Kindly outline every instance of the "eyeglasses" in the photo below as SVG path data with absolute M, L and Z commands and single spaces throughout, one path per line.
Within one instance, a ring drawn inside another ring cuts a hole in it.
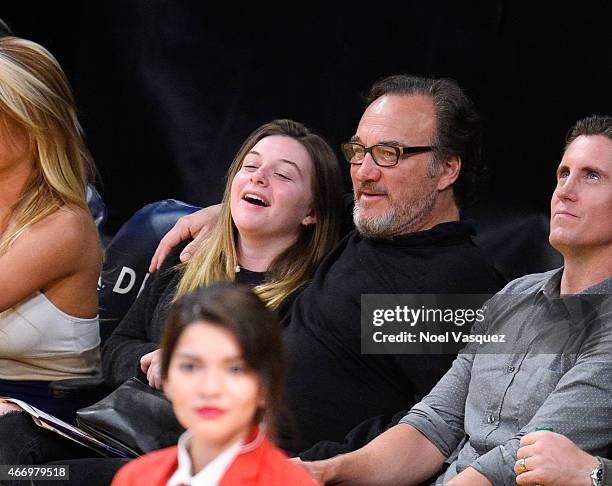
M 356 165 L 361 165 L 367 153 L 370 153 L 375 164 L 382 167 L 388 167 L 397 165 L 399 161 L 400 156 L 427 152 L 433 150 L 435 146 L 400 147 L 384 144 L 377 144 L 367 147 L 359 143 L 353 142 L 341 144 L 342 152 L 347 161 L 351 164 Z

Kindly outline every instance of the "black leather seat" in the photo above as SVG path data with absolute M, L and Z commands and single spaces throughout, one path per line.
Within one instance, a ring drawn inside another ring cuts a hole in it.
M 485 202 L 466 212 L 465 216 L 473 220 L 476 225 L 477 234 L 474 240 L 486 253 L 491 261 L 507 280 L 512 280 L 527 274 L 547 271 L 562 266 L 563 262 L 561 255 L 548 243 L 549 229 L 549 218 L 546 214 L 526 208 L 509 208 Z

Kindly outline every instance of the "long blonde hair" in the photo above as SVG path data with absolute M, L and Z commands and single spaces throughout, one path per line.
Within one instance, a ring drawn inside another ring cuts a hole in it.
M 26 183 L 16 204 L 11 208 L 8 227 L 0 236 L 0 255 L 6 252 L 10 246 L 26 229 L 65 205 L 74 205 L 88 211 L 86 193 L 89 177 L 94 175 L 93 160 L 84 143 L 82 129 L 78 120 L 73 96 L 69 83 L 58 62 L 45 48 L 33 42 L 13 37 L 0 38 L 0 116 L 6 126 L 7 120 L 24 130 L 27 136 L 33 164 L 33 171 Z
M 302 227 L 297 240 L 293 245 L 277 256 L 268 270 L 268 280 L 254 289 L 259 296 L 270 308 L 275 309 L 291 294 L 308 283 L 321 260 L 335 244 L 339 235 L 339 216 L 341 209 L 342 185 L 339 164 L 333 151 L 325 141 L 300 123 L 289 120 L 275 120 L 258 128 L 247 138 L 238 151 L 229 170 L 218 224 L 189 261 L 181 266 L 183 272 L 174 300 L 198 288 L 209 285 L 218 280 L 235 281 L 238 262 L 236 246 L 237 229 L 233 222 L 230 209 L 231 184 L 246 155 L 261 139 L 273 135 L 288 136 L 299 142 L 308 152 L 313 164 L 311 183 L 313 198 L 313 210 L 316 217 L 316 224 Z

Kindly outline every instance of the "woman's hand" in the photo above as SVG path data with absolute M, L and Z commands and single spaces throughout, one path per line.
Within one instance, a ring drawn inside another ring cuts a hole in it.
M 20 406 L 8 401 L 0 400 L 0 415 L 2 415 L 9 412 L 16 411 L 22 411 L 22 409 Z
M 221 210 L 221 204 L 217 204 L 200 210 L 192 214 L 180 217 L 174 226 L 161 240 L 154 254 L 149 267 L 149 272 L 154 272 L 159 269 L 165 258 L 172 249 L 182 241 L 192 238 L 194 239 L 190 244 L 186 246 L 180 256 L 181 261 L 188 261 L 202 243 L 203 239 L 207 237 L 217 223 Z
M 538 431 L 525 435 L 521 440 L 514 469 L 517 476 L 516 481 L 518 485 L 541 484 L 548 486 L 591 486 L 590 472 L 598 465 L 598 460 L 579 448 L 570 440 L 564 436 L 550 431 Z M 518 463 L 522 458 L 527 471 Z
M 140 360 L 141 370 L 146 374 L 149 385 L 155 389 L 162 390 L 161 363 L 161 349 L 156 350 L 144 355 Z

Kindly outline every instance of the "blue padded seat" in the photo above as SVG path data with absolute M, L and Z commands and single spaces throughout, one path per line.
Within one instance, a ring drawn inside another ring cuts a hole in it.
M 167 199 L 149 204 L 138 211 L 122 226 L 106 248 L 106 256 L 99 282 L 98 290 L 101 338 L 103 342 L 121 320 L 139 293 L 149 275 L 148 270 L 150 261 L 160 240 L 174 225 L 179 217 L 195 212 L 201 208 L 172 199 Z
M 107 218 L 107 209 L 105 204 L 102 198 L 98 192 L 95 187 L 90 184 L 87 187 L 87 203 L 97 228 L 101 232 L 104 224 Z
M 107 247 L 103 268 L 98 284 L 100 327 L 101 342 L 104 342 L 121 320 L 139 293 L 149 275 L 148 270 L 149 263 L 161 238 L 167 233 L 181 216 L 193 213 L 201 208 L 172 199 L 168 199 L 149 204 L 138 211 L 122 226 Z M 93 377 L 69 379 L 52 382 L 49 387 L 51 395 L 55 397 L 91 397 L 92 403 L 106 395 L 110 391 L 103 386 L 102 375 Z

